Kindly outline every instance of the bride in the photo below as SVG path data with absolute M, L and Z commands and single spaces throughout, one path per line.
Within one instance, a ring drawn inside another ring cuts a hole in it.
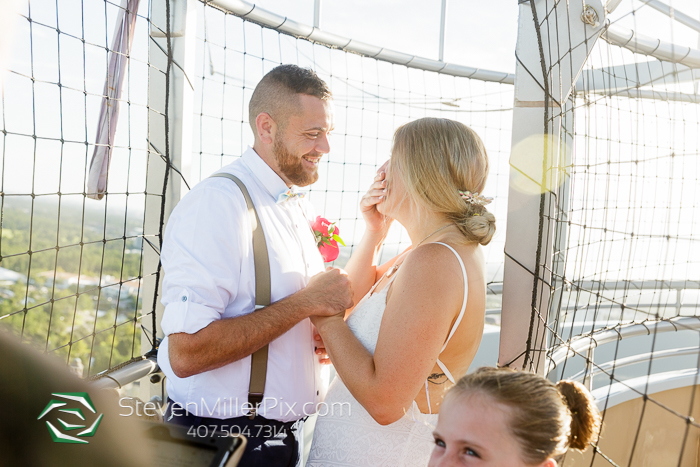
M 484 326 L 485 296 L 484 258 L 479 245 L 488 244 L 495 230 L 495 217 L 483 207 L 491 200 L 480 196 L 488 175 L 488 162 L 483 143 L 473 130 L 458 122 L 445 119 L 425 118 L 403 125 L 395 133 L 391 159 L 379 169 L 377 177 L 360 203 L 367 229 L 346 267 L 355 291 L 354 302 L 358 303 L 349 313 L 313 320 L 338 375 L 329 388 L 325 403 L 329 413 L 319 415 L 307 466 L 427 466 L 434 443 L 432 433 L 444 394 L 467 370 L 479 346 Z M 413 244 L 407 251 L 381 266 L 376 265 L 377 255 L 393 219 L 403 224 Z

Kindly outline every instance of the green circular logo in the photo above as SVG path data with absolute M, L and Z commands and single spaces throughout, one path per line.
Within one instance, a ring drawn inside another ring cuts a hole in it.
M 61 418 L 57 418 L 57 423 L 61 429 L 58 428 L 53 424 L 47 420 L 45 423 L 54 442 L 59 443 L 88 444 L 88 441 L 82 438 L 95 436 L 94 435 L 104 415 L 100 413 L 88 428 L 85 416 L 80 408 L 65 408 L 71 401 L 81 404 L 91 413 L 97 415 L 95 408 L 89 396 L 86 392 L 76 392 L 74 393 L 52 393 L 52 396 L 62 399 L 52 399 L 37 418 L 39 420 L 57 408 L 59 412 L 64 413 L 63 418 L 68 418 L 72 421 L 81 420 L 77 423 L 68 423 Z M 83 430 L 72 436 L 65 433 L 81 429 Z

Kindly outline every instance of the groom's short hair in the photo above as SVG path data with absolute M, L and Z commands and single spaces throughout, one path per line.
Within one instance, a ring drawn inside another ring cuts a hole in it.
M 325 101 L 332 99 L 332 95 L 328 86 L 313 70 L 290 64 L 284 64 L 276 67 L 265 75 L 255 88 L 249 104 L 249 122 L 254 134 L 257 134 L 256 127 L 257 116 L 261 113 L 268 113 L 280 127 L 284 127 L 288 117 L 294 110 L 296 106 L 298 95 L 303 94 L 313 96 Z

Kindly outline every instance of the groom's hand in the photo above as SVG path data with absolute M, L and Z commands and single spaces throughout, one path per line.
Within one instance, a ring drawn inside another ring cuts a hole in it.
M 313 276 L 306 287 L 300 292 L 306 300 L 310 316 L 331 316 L 342 313 L 353 306 L 353 290 L 347 273 L 341 269 L 329 267 L 326 271 Z

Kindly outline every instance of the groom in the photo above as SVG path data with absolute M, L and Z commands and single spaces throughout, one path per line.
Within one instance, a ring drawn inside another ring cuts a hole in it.
M 241 158 L 219 170 L 239 177 L 249 192 L 266 238 L 270 266 L 272 305 L 253 312 L 255 304 L 255 276 L 251 227 L 243 194 L 233 181 L 222 178 L 208 178 L 197 185 L 177 204 L 167 224 L 161 258 L 165 272 L 162 303 L 166 306 L 161 326 L 166 337 L 160 345 L 158 363 L 167 377 L 169 403 L 164 420 L 189 427 L 217 427 L 218 432 L 246 435 L 248 442 L 241 466 L 293 466 L 300 462 L 300 428 L 303 417 L 312 413 L 323 397 L 319 374 L 320 364 L 314 345 L 314 329 L 308 317 L 334 315 L 352 306 L 352 291 L 346 274 L 337 269 L 326 270 L 309 225 L 309 204 L 301 196 L 287 196 L 292 186 L 306 186 L 318 180 L 318 162 L 330 150 L 328 137 L 333 125 L 331 94 L 325 82 L 312 71 L 292 65 L 280 65 L 264 76 L 254 91 L 249 106 L 249 121 L 255 137 L 253 147 L 244 152 Z M 255 412 L 248 401 L 252 354 L 268 343 L 269 347 L 264 400 Z

